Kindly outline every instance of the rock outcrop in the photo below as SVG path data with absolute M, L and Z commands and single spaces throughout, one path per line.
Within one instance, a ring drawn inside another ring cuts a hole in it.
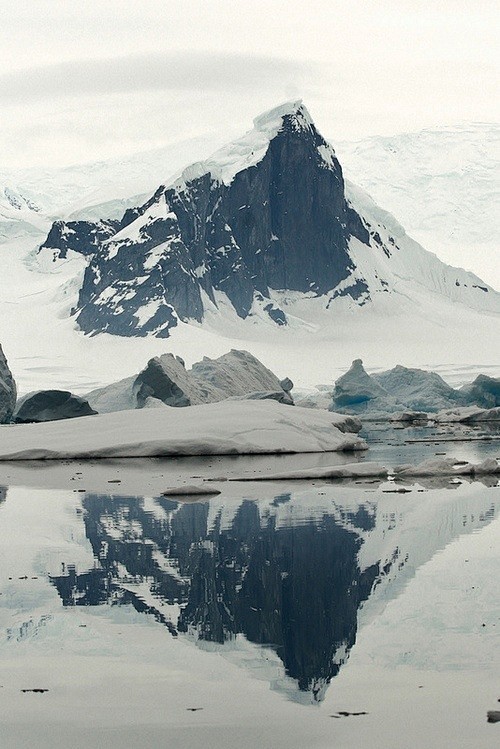
M 144 205 L 126 212 L 120 221 L 55 223 L 42 247 L 64 258 L 71 249 L 90 257 L 75 312 L 80 328 L 88 333 L 103 331 L 119 335 L 148 335 L 166 337 L 178 321 L 202 320 L 207 304 L 218 306 L 217 295 L 224 295 L 241 319 L 257 312 L 278 326 L 287 324 L 287 315 L 272 298 L 271 289 L 287 289 L 314 296 L 326 294 L 348 278 L 355 268 L 348 251 L 348 240 L 354 236 L 368 245 L 371 236 L 365 224 L 346 198 L 342 170 L 332 147 L 322 138 L 302 102 L 290 102 L 255 119 L 254 129 L 207 160 L 188 167 L 171 186 L 161 186 Z M 356 299 L 367 295 L 367 285 L 359 281 L 345 286 L 339 294 Z
M 52 390 L 42 390 L 25 396 L 18 401 L 14 415 L 14 422 L 21 423 L 45 422 L 93 415 L 97 412 L 90 407 L 88 401 L 68 391 Z
M 0 345 L 0 423 L 8 423 L 11 419 L 15 408 L 17 392 L 15 382 L 2 349 Z

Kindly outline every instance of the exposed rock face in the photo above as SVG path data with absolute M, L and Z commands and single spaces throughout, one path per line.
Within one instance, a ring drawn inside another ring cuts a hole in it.
M 42 250 L 63 259 L 71 249 L 90 258 L 74 313 L 81 329 L 90 334 L 106 331 L 115 335 L 168 337 L 178 322 L 203 321 L 207 312 L 230 318 L 233 324 L 249 317 L 273 328 L 316 318 L 318 309 L 344 312 L 368 304 L 386 309 L 388 301 L 399 313 L 401 294 L 411 303 L 414 282 L 449 302 L 457 301 L 477 310 L 499 312 L 500 294 L 466 271 L 448 267 L 409 238 L 395 219 L 374 204 L 369 196 L 345 180 L 332 146 L 322 138 L 302 102 L 288 102 L 255 119 L 254 129 L 202 162 L 192 164 L 172 183 L 160 186 L 143 205 L 126 211 L 120 220 L 55 222 Z M 413 305 L 417 314 L 421 303 Z
M 60 220 L 54 222 L 44 243 L 40 248 L 49 248 L 57 251 L 57 255 L 62 258 L 66 258 L 68 251 L 74 251 L 84 255 L 92 255 L 97 249 L 101 243 L 113 235 L 120 227 L 120 221 L 105 221 L 93 222 L 85 221 L 65 222 Z
M 186 370 L 182 359 L 169 354 L 151 359 L 143 371 L 138 375 L 88 393 L 86 397 L 94 409 L 101 413 L 147 407 L 152 408 L 162 404 L 175 407 L 181 407 L 221 401 L 233 397 L 256 399 L 273 399 L 293 406 L 293 400 L 290 394 L 282 389 L 278 378 L 257 359 L 246 351 L 231 350 L 230 352 L 214 360 L 205 357 L 202 361 L 194 364 L 191 370 Z
M 460 392 L 467 403 L 477 405 L 483 408 L 492 408 L 500 406 L 500 378 L 494 378 L 484 375 L 479 375 L 472 383 L 461 388 Z
M 18 401 L 14 417 L 15 422 L 19 423 L 42 422 L 73 418 L 91 415 L 96 413 L 86 400 L 67 391 L 47 390 L 29 394 Z
M 202 320 L 207 299 L 217 306 L 217 293 L 224 293 L 241 319 L 251 315 L 255 306 L 277 325 L 287 325 L 286 314 L 272 301 L 270 289 L 287 289 L 314 295 L 323 295 L 349 276 L 354 267 L 347 250 L 349 237 L 356 236 L 364 243 L 370 240 L 364 223 L 345 198 L 342 171 L 331 146 L 318 133 L 306 109 L 297 101 L 255 119 L 255 130 L 214 156 L 213 160 L 189 167 L 178 181 L 169 187 L 161 187 L 141 208 L 127 211 L 121 221 L 55 223 L 44 245 L 64 257 L 70 248 L 91 257 L 79 296 L 77 313 L 79 326 L 87 333 L 103 331 L 120 335 L 147 335 L 166 337 L 179 320 Z M 367 289 L 343 290 L 355 297 Z
M 0 347 L 0 423 L 8 423 L 11 419 L 15 408 L 17 392 L 16 385 L 1 346 Z

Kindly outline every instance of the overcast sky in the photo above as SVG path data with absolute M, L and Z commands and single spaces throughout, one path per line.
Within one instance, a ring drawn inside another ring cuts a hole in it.
M 0 166 L 61 165 L 119 156 L 206 134 L 208 143 L 217 145 L 249 128 L 254 115 L 290 98 L 303 98 L 322 132 L 334 142 L 374 134 L 389 134 L 468 120 L 489 121 L 498 119 L 496 30 L 499 18 L 494 0 L 310 0 L 211 0 L 45 0 L 2 0 L 2 21 L 0 25 Z

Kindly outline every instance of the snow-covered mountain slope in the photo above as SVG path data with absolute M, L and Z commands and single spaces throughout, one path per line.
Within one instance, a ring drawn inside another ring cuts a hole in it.
M 500 290 L 500 273 L 498 227 L 498 210 L 500 194 L 500 125 L 493 123 L 466 123 L 461 126 L 429 129 L 387 137 L 372 137 L 356 142 L 336 142 L 336 150 L 342 164 L 345 175 L 368 192 L 376 202 L 396 215 L 411 236 L 451 265 L 472 266 L 487 282 Z
M 336 152 L 342 164 L 344 175 L 369 193 L 378 204 L 396 215 L 411 236 L 451 265 L 472 266 L 479 275 L 496 288 L 500 288 L 496 218 L 499 192 L 500 127 L 497 123 L 470 123 L 452 127 L 440 127 L 386 137 L 376 136 L 359 141 L 334 141 Z M 0 236 L 5 236 L 2 217 L 6 208 L 13 210 L 3 194 L 4 190 L 36 206 L 38 216 L 54 219 L 79 219 L 120 218 L 126 208 L 139 205 L 161 184 L 195 158 L 204 158 L 225 141 L 222 134 L 208 133 L 203 137 L 193 138 L 117 160 L 78 164 L 63 168 L 8 170 L 0 168 Z M 10 228 L 14 228 L 12 222 L 23 218 L 17 210 L 9 220 Z
M 220 135 L 208 133 L 206 137 L 192 138 L 156 149 L 134 154 L 125 159 L 79 164 L 62 168 L 53 167 L 16 170 L 0 169 L 0 237 L 7 235 L 3 223 L 25 221 L 48 231 L 53 220 L 80 218 L 86 220 L 105 218 L 120 218 L 126 209 L 140 204 L 163 182 L 182 168 L 196 155 L 200 157 L 207 155 L 222 142 Z M 19 235 L 24 228 L 17 226 L 16 230 Z M 27 207 L 32 212 L 26 213 Z
M 0 243 L 12 237 L 35 235 L 40 231 L 46 231 L 50 224 L 50 219 L 44 215 L 39 206 L 29 192 L 19 190 L 6 180 L 0 174 Z
M 72 250 L 91 256 L 78 301 L 77 322 L 85 332 L 167 337 L 179 321 L 204 321 L 206 312 L 228 302 L 241 319 L 261 314 L 281 326 L 289 324 L 289 317 L 299 317 L 293 299 L 283 296 L 291 293 L 333 313 L 346 307 L 368 306 L 400 309 L 400 296 L 412 300 L 413 286 L 480 312 L 500 312 L 500 295 L 474 275 L 445 265 L 406 236 L 400 224 L 353 185 L 345 191 L 342 170 L 332 147 L 322 138 L 302 102 L 292 102 L 256 118 L 253 130 L 214 154 L 209 160 L 191 165 L 169 186 L 160 188 L 139 208 L 127 211 L 119 222 L 55 222 L 42 250 L 62 257 Z
M 0 337 L 21 391 L 56 385 L 81 393 L 138 371 L 150 357 L 170 351 L 185 358 L 188 366 L 205 354 L 216 358 L 231 348 L 248 349 L 281 377 L 289 375 L 302 385 L 332 380 L 355 358 L 362 357 L 370 368 L 400 364 L 429 368 L 462 365 L 500 365 L 500 295 L 474 275 L 445 265 L 408 237 L 398 222 L 375 204 L 363 191 L 345 182 L 333 148 L 320 136 L 306 109 L 296 101 L 256 119 L 254 130 L 203 162 L 194 164 L 155 192 L 139 208 L 120 214 L 102 209 L 102 221 L 83 219 L 54 223 L 41 253 L 35 250 L 45 239 L 42 231 L 1 244 Z M 82 330 L 100 335 L 84 336 Z

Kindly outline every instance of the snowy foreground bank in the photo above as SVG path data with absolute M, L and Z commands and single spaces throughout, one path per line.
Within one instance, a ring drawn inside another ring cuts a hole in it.
M 351 419 L 336 414 L 281 405 L 273 401 L 234 401 L 182 408 L 170 408 L 125 411 L 60 421 L 34 424 L 0 426 L 0 460 L 18 460 L 147 457 L 178 455 L 188 456 L 238 454 L 302 453 L 361 450 L 366 449 L 366 443 L 355 435 L 341 431 Z

